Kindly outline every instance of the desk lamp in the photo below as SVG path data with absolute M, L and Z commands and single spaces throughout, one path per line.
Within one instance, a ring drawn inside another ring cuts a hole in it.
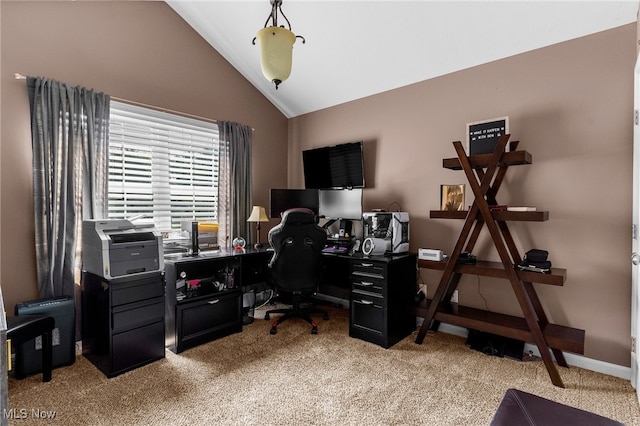
M 256 230 L 257 238 L 257 243 L 253 246 L 257 249 L 262 248 L 263 246 L 260 241 L 260 231 L 261 227 L 260 223 L 270 221 L 266 214 L 265 208 L 261 206 L 253 206 L 252 211 L 247 221 L 250 222 L 256 222 L 257 224 Z

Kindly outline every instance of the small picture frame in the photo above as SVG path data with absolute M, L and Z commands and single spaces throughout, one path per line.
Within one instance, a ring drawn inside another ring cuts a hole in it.
M 479 121 L 466 124 L 466 151 L 469 156 L 473 155 L 490 154 L 494 151 L 499 138 L 504 135 L 509 133 L 509 116 L 495 118 Z
M 465 184 L 454 184 L 452 185 L 441 185 L 441 211 L 461 211 L 465 210 Z

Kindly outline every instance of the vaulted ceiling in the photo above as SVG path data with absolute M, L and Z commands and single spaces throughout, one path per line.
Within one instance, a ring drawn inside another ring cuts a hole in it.
M 304 36 L 306 43 L 295 42 L 293 56 L 293 68 L 290 78 L 281 84 L 278 90 L 261 73 L 259 47 L 251 43 L 257 31 L 263 28 L 271 10 L 270 0 L 250 1 L 212 1 L 166 0 L 172 8 L 278 108 L 288 117 L 293 117 L 528 51 L 634 22 L 637 18 L 638 2 L 628 1 L 363 1 L 283 0 L 282 10 L 288 19 L 295 34 Z M 279 26 L 287 23 L 279 16 Z

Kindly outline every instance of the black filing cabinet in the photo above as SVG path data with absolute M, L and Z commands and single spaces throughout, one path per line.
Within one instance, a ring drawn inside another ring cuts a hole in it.
M 416 254 L 407 254 L 367 257 L 363 256 L 353 257 L 350 262 L 350 271 L 351 289 L 349 335 L 384 347 L 388 348 L 413 332 L 416 326 L 415 317 L 412 311 L 416 284 Z
M 110 280 L 87 272 L 83 272 L 82 281 L 82 339 L 83 355 L 103 372 L 109 378 L 159 359 L 165 356 L 164 338 L 165 332 L 164 313 L 165 309 L 164 286 L 164 278 L 161 272 L 138 274 Z
M 233 289 L 214 293 L 204 296 L 178 302 L 176 306 L 175 339 L 169 347 L 173 351 L 177 353 L 185 349 L 223 336 L 242 331 L 242 293 L 240 289 Z

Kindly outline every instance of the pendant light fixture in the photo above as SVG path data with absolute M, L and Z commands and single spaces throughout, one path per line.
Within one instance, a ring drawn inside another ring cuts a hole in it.
M 270 0 L 272 9 L 263 29 L 259 30 L 254 38 L 252 42 L 255 46 L 256 40 L 259 42 L 261 51 L 261 66 L 264 76 L 270 81 L 274 83 L 277 91 L 279 85 L 289 77 L 291 71 L 293 46 L 297 38 L 301 38 L 303 45 L 305 41 L 304 37 L 295 35 L 291 30 L 291 26 L 289 21 L 281 10 L 282 0 Z M 287 22 L 288 30 L 284 25 L 278 26 L 278 11 Z

